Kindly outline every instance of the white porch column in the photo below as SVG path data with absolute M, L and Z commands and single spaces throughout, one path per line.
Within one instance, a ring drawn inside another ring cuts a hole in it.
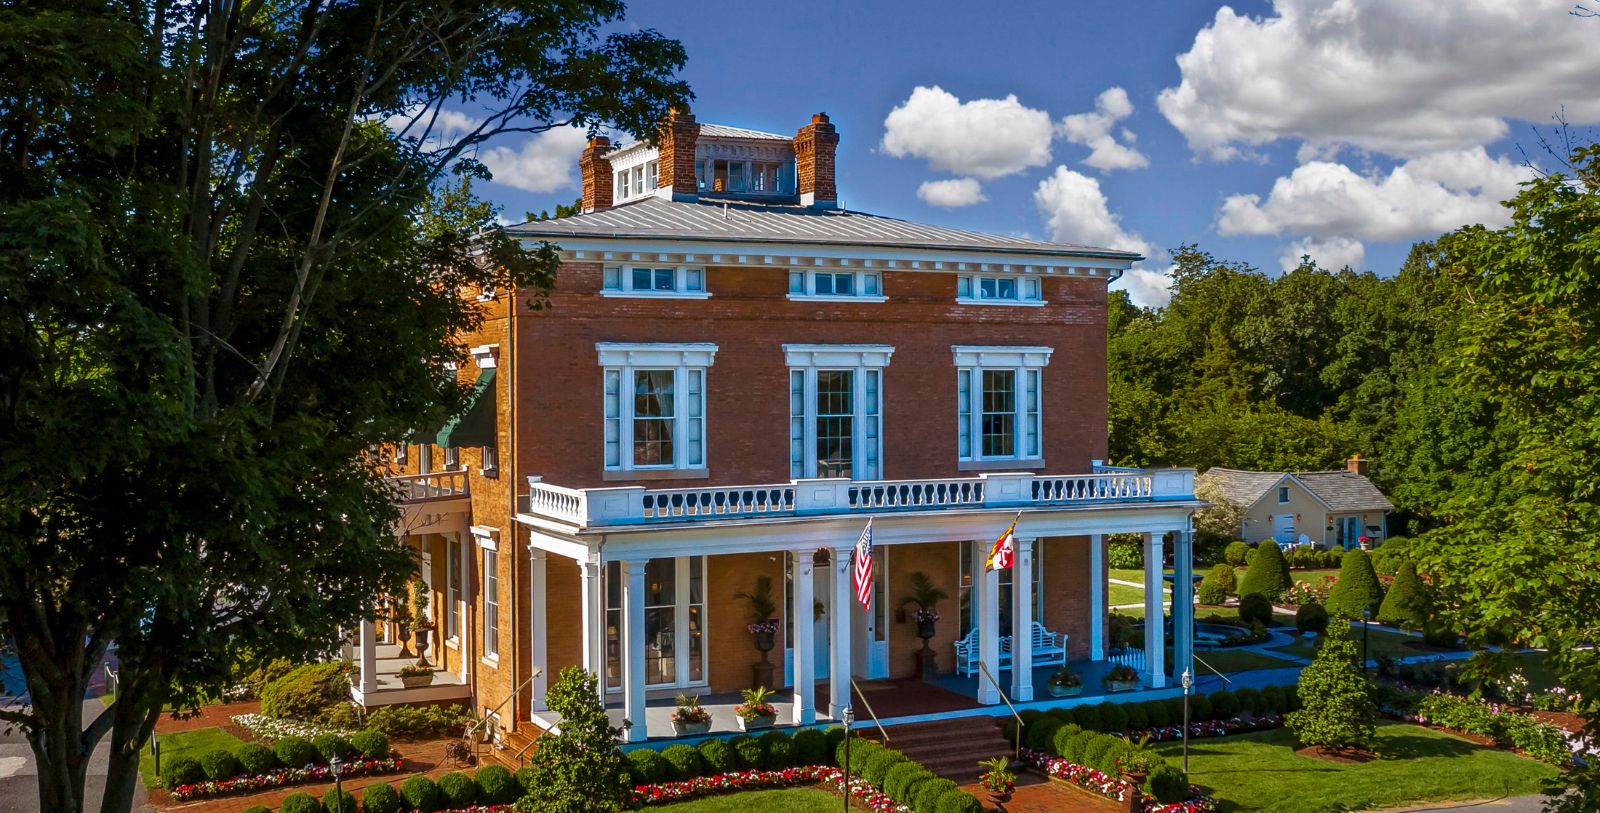
M 973 543 L 973 563 L 975 599 L 979 608 L 979 624 L 980 662 L 987 671 L 987 678 L 981 671 L 978 676 L 977 699 L 981 704 L 990 705 L 1001 703 L 1001 699 L 996 684 L 999 677 L 999 617 L 998 603 L 999 591 L 998 572 L 984 567 L 989 545 L 980 540 Z
M 530 548 L 529 606 L 530 622 L 530 654 L 533 668 L 539 670 L 532 683 L 533 703 L 531 708 L 535 711 L 546 711 L 545 698 L 548 686 L 547 625 L 548 610 L 547 605 L 547 553 L 539 548 Z
M 1032 701 L 1034 696 L 1033 671 L 1031 656 L 1031 634 L 1034 604 L 1032 588 L 1035 550 L 1035 538 L 1015 538 L 1016 548 L 1013 566 L 1013 609 L 1012 700 L 1018 702 Z
M 622 623 L 619 636 L 622 650 L 622 679 L 624 699 L 624 717 L 632 723 L 624 736 L 628 742 L 641 742 L 648 738 L 646 705 L 645 646 L 645 614 L 644 601 L 646 560 L 623 560 L 620 565 L 622 593 Z
M 793 638 L 789 643 L 792 650 L 793 690 L 793 723 L 798 726 L 816 722 L 815 699 L 814 594 L 813 572 L 814 555 L 809 551 L 791 552 L 793 597 L 790 621 Z
M 831 615 L 830 660 L 830 715 L 837 720 L 842 719 L 843 708 L 851 703 L 850 681 L 852 674 L 852 618 L 854 597 L 851 563 L 852 546 L 832 548 L 833 586 L 831 604 L 828 611 Z
M 1174 671 L 1178 676 L 1185 670 L 1192 670 L 1193 636 L 1193 564 L 1192 559 L 1193 535 L 1190 531 L 1177 534 L 1174 553 L 1175 573 L 1173 594 L 1174 646 Z
M 579 561 L 582 638 L 582 667 L 598 677 L 600 689 L 603 695 L 605 688 L 604 629 L 605 619 L 602 607 L 603 593 L 603 566 L 595 562 Z
M 371 619 L 363 619 L 360 623 L 360 689 L 365 694 L 377 690 L 376 666 L 376 629 L 375 622 Z
M 1146 533 L 1144 537 L 1145 579 L 1145 613 L 1146 685 L 1150 688 L 1161 688 L 1165 686 L 1164 650 L 1163 569 L 1163 535 Z
M 1101 661 L 1105 659 L 1106 646 L 1105 635 L 1106 617 L 1109 611 L 1107 604 L 1107 582 L 1108 574 L 1105 568 L 1105 536 L 1100 534 L 1091 534 L 1089 538 L 1091 566 L 1090 591 L 1090 660 Z

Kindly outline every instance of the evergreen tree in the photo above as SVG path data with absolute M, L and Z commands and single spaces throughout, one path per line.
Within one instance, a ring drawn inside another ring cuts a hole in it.
M 1276 601 L 1284 591 L 1292 585 L 1287 563 L 1282 554 L 1281 550 L 1275 541 L 1267 540 L 1260 544 L 1239 588 L 1240 597 L 1252 594 L 1262 595 L 1269 601 Z
M 1330 592 L 1327 605 L 1330 614 L 1337 616 L 1342 615 L 1354 619 L 1363 618 L 1363 608 L 1370 608 L 1375 615 L 1379 610 L 1384 597 L 1368 552 L 1361 550 L 1351 550 L 1342 557 L 1339 579 Z
M 529 767 L 528 794 L 516 806 L 524 813 L 609 813 L 628 809 L 631 802 L 632 786 L 628 761 L 616 743 L 623 730 L 611 726 L 600 698 L 596 676 L 576 666 L 563 669 L 557 681 L 547 692 L 546 703 L 561 719 L 560 734 L 541 736 Z
M 1426 591 L 1413 562 L 1407 560 L 1402 563 L 1379 609 L 1376 617 L 1380 623 L 1389 624 L 1409 630 L 1421 630 L 1427 621 Z
M 1367 678 L 1356 669 L 1357 646 L 1350 638 L 1350 617 L 1336 614 L 1311 665 L 1302 670 L 1298 683 L 1298 693 L 1302 708 L 1287 715 L 1284 721 L 1302 745 L 1336 749 L 1345 749 L 1367 745 L 1374 738 L 1377 710 Z

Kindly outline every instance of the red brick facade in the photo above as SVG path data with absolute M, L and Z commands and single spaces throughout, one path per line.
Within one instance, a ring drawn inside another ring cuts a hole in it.
M 700 128 L 693 114 L 686 109 L 672 111 L 659 130 L 658 189 L 670 189 L 673 196 L 697 196 L 698 190 L 695 168 L 695 152 Z

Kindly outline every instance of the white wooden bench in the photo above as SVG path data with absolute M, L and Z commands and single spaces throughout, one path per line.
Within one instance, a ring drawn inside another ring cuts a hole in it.
M 1065 664 L 1065 646 L 1068 635 L 1048 630 L 1040 622 L 1034 621 L 1031 626 L 1029 638 L 1031 646 L 1032 662 L 1035 667 Z M 981 652 L 978 627 L 973 627 L 966 636 L 954 642 L 956 657 L 956 672 L 964 676 L 969 676 L 978 673 Z M 1011 668 L 1013 652 L 1013 636 L 1001 636 L 999 643 L 998 669 L 1005 670 Z

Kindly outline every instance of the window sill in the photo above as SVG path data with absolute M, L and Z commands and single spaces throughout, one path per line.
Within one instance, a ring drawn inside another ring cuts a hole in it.
M 994 299 L 983 299 L 967 297 L 957 297 L 956 303 L 962 305 L 985 306 L 1036 307 L 1041 307 L 1049 303 L 1043 300 L 1016 300 Z
M 671 299 L 702 300 L 709 298 L 713 295 L 709 292 L 643 292 L 602 289 L 599 294 L 603 297 L 620 298 Z
M 499 473 L 498 468 L 485 469 L 481 468 L 478 471 L 481 477 L 492 479 L 497 479 Z
M 696 469 L 646 469 L 624 470 L 608 470 L 603 472 L 603 481 L 641 481 L 664 480 L 709 479 L 709 471 L 705 467 Z
M 460 642 L 459 637 L 453 637 L 445 638 L 444 642 L 447 648 L 458 650 L 460 649 Z
M 499 660 L 497 655 L 487 655 L 480 657 L 480 663 L 491 668 L 498 670 L 499 664 Z
M 841 302 L 874 303 L 888 302 L 888 297 L 883 295 L 816 295 L 788 293 L 787 298 L 792 301 Z
M 1031 459 L 1006 459 L 994 460 L 958 461 L 958 471 L 1010 471 L 1033 470 L 1045 468 L 1045 462 L 1041 457 Z

